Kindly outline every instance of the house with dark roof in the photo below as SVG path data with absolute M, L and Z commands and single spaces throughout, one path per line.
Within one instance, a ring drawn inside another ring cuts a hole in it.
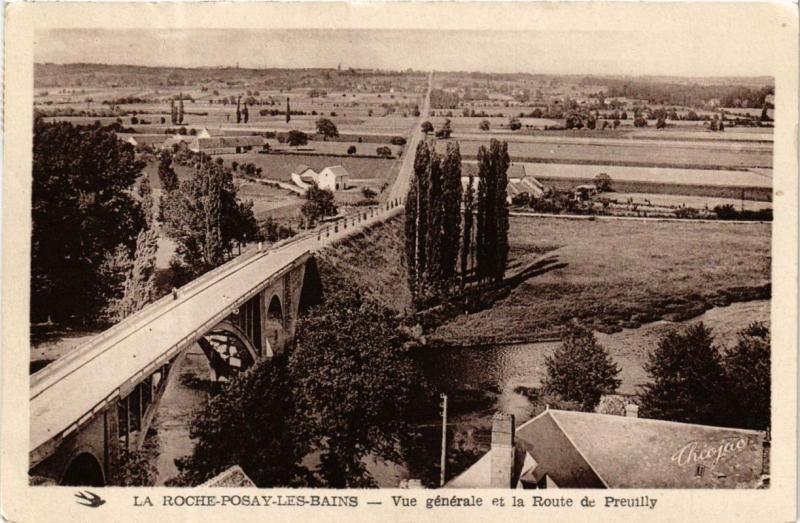
M 624 416 L 549 409 L 515 429 L 513 415 L 497 413 L 493 420 L 491 450 L 468 469 L 445 485 L 450 488 L 763 488 L 769 483 L 769 438 L 766 432 L 639 418 L 637 405 L 628 405 Z
M 190 145 L 190 149 L 208 154 L 221 154 L 242 153 L 250 151 L 255 147 L 262 147 L 266 142 L 265 138 L 258 136 L 214 136 L 207 138 L 197 136 Z
M 294 168 L 290 174 L 290 177 L 293 183 L 305 191 L 309 189 L 312 185 L 316 185 L 318 180 L 318 173 L 308 166 L 304 164 L 300 164 Z
M 525 164 L 516 163 L 512 163 L 507 170 L 508 183 L 506 188 L 507 194 L 507 202 L 511 203 L 514 197 L 524 192 L 534 198 L 540 198 L 544 193 L 545 187 L 533 176 L 529 174 Z M 477 191 L 478 179 L 478 168 L 477 164 L 465 163 L 462 167 L 462 184 L 463 190 L 466 190 L 470 173 L 474 178 L 474 190 Z

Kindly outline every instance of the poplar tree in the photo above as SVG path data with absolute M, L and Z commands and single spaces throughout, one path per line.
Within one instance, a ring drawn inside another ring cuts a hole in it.
M 510 161 L 506 143 L 492 139 L 488 148 L 481 146 L 478 152 L 479 177 L 478 192 L 478 212 L 476 246 L 477 268 L 478 277 L 483 281 L 490 279 L 499 282 L 503 278 L 508 257 L 508 230 L 509 226 L 506 193 L 508 180 L 507 171 Z
M 143 211 L 146 224 L 148 228 L 153 228 L 155 219 L 154 212 L 154 204 L 151 185 L 150 183 L 148 174 L 144 174 L 138 186 L 138 194 L 140 198 L 140 203 Z
M 242 117 L 240 105 L 241 105 L 241 94 L 237 99 L 236 116 L 236 120 L 237 124 L 241 123 L 241 119 Z
M 425 282 L 427 278 L 426 270 L 427 266 L 428 206 L 427 198 L 428 188 L 427 170 L 430 159 L 430 151 L 426 143 L 420 141 L 415 159 L 414 170 L 417 183 L 417 196 L 416 194 L 417 216 L 416 255 L 416 270 L 417 284 L 416 286 L 418 294 L 424 292 Z
M 417 203 L 418 193 L 418 181 L 415 173 L 410 183 L 406 199 L 405 212 L 405 252 L 408 284 L 412 297 L 416 297 L 418 292 L 417 279 L 417 233 L 418 207 Z
M 510 162 L 507 142 L 492 141 L 492 151 L 496 176 L 495 210 L 496 224 L 496 234 L 497 242 L 495 252 L 495 259 L 494 280 L 499 283 L 503 280 L 508 259 L 509 249 L 508 233 L 509 229 L 509 218 L 507 201 L 508 169 Z
M 106 313 L 107 318 L 113 322 L 118 322 L 141 309 L 154 300 L 156 295 L 155 272 L 155 265 L 158 246 L 158 235 L 153 228 L 143 229 L 138 235 L 136 248 L 132 265 L 125 278 L 122 296 L 110 303 Z
M 247 103 L 245 102 L 242 112 L 242 117 L 244 124 L 248 123 L 249 117 L 249 111 L 247 107 Z
M 285 119 L 286 123 L 289 123 L 291 119 L 290 112 L 290 106 L 289 97 L 287 97 L 286 104 L 286 112 Z
M 177 124 L 177 113 L 174 99 L 170 98 L 170 104 L 171 122 L 173 125 Z
M 182 92 L 179 97 L 178 111 L 177 116 L 177 123 L 179 124 L 183 124 L 184 118 L 184 105 L 183 103 Z
M 442 162 L 443 182 L 442 213 L 443 211 L 442 238 L 443 259 L 442 274 L 445 283 L 449 288 L 455 282 L 456 268 L 458 263 L 461 222 L 461 202 L 462 196 L 461 173 L 461 157 L 458 142 L 449 142 Z
M 496 182 L 493 158 L 485 146 L 481 146 L 478 151 L 479 180 L 478 185 L 478 211 L 476 245 L 477 276 L 482 282 L 491 276 L 495 263 L 495 251 L 497 242 L 496 231 L 496 215 L 495 211 L 496 193 Z
M 430 145 L 429 150 L 429 158 L 426 172 L 428 181 L 427 202 L 427 235 L 426 239 L 427 249 L 427 264 L 425 273 L 426 285 L 426 291 L 437 295 L 442 285 L 443 276 L 442 272 L 443 258 L 443 214 L 442 209 L 443 191 L 441 157 L 435 151 L 435 145 Z
M 162 223 L 165 219 L 166 209 L 169 201 L 169 195 L 179 187 L 179 181 L 172 165 L 172 155 L 167 149 L 161 152 L 159 159 L 158 174 L 162 191 L 159 202 L 159 213 L 158 218 Z
M 462 295 L 465 290 L 467 277 L 470 266 L 470 259 L 472 247 L 472 240 L 475 203 L 474 178 L 470 172 L 466 190 L 464 194 L 464 221 L 462 233 L 461 253 L 461 257 L 460 261 L 461 265 L 461 289 Z

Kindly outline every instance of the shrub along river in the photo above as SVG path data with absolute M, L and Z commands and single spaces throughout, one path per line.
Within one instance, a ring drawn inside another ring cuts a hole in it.
M 519 425 L 534 414 L 534 406 L 523 393 L 526 389 L 539 386 L 545 374 L 545 358 L 559 342 L 528 343 L 528 344 L 419 349 L 413 354 L 425 378 L 440 392 L 446 393 L 449 399 L 448 442 L 448 479 L 464 470 L 489 448 L 491 419 L 495 412 L 502 411 L 514 414 Z M 736 342 L 737 332 L 755 321 L 769 322 L 769 300 L 760 300 L 714 308 L 695 318 L 682 322 L 658 321 L 612 334 L 597 333 L 598 341 L 607 348 L 622 370 L 619 394 L 635 394 L 639 385 L 647 381 L 647 376 L 642 368 L 648 353 L 656 347 L 659 337 L 667 332 L 702 320 L 712 330 L 717 345 L 730 347 Z M 198 351 L 189 351 L 179 371 L 179 379 L 173 381 L 165 393 L 154 423 L 157 435 L 154 439 L 153 459 L 158 471 L 158 484 L 162 484 L 177 472 L 173 460 L 190 453 L 193 445 L 188 435 L 189 413 L 203 406 L 206 396 L 197 385 L 208 379 L 208 372 Z M 429 423 L 416 426 L 422 436 L 406 453 L 406 464 L 371 462 L 367 466 L 380 487 L 396 487 L 402 479 L 420 478 L 430 487 L 438 484 L 441 437 L 441 420 L 432 419 Z

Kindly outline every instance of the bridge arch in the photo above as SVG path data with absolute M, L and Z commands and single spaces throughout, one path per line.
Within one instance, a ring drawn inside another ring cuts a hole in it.
M 98 459 L 91 452 L 80 452 L 71 460 L 62 477 L 60 484 L 67 486 L 89 486 L 98 487 L 106 485 L 102 467 Z
M 269 300 L 267 307 L 264 329 L 267 343 L 267 355 L 271 356 L 281 352 L 285 334 L 284 333 L 285 328 L 284 321 L 284 309 L 280 298 L 277 294 L 273 294 Z
M 225 381 L 253 365 L 258 357 L 258 350 L 240 327 L 228 321 L 223 321 L 199 339 L 198 343 L 208 359 L 212 374 L 212 382 Z

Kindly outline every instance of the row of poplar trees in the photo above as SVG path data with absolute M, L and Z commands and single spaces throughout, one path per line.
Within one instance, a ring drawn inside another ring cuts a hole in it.
M 476 193 L 474 177 L 470 174 L 466 188 L 462 189 L 461 157 L 458 142 L 449 142 L 444 155 L 436 153 L 436 141 L 422 141 L 417 148 L 414 165 L 414 173 L 405 204 L 406 261 L 409 285 L 415 307 L 419 310 L 432 306 L 459 291 L 463 294 L 467 286 L 502 282 L 508 258 L 508 212 L 506 200 L 507 172 L 510 161 L 506 143 L 492 140 L 488 147 L 480 146 L 478 153 L 479 174 Z
M 177 107 L 174 99 L 170 99 L 170 103 L 171 123 L 174 125 L 184 124 L 184 108 L 182 92 L 179 97 L 179 101 Z

